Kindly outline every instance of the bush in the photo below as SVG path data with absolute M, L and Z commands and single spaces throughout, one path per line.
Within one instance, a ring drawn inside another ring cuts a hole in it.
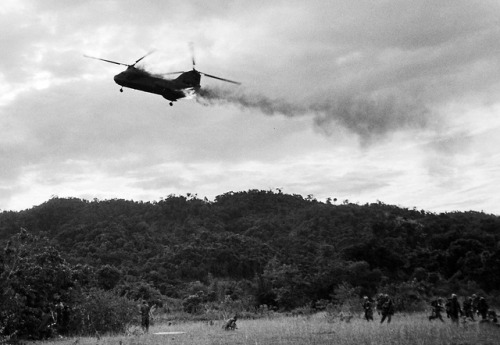
M 93 288 L 83 293 L 81 302 L 72 310 L 70 318 L 72 329 L 83 335 L 95 334 L 97 331 L 101 334 L 110 333 L 124 333 L 131 323 L 138 322 L 138 308 L 134 302 L 124 297 L 121 297 L 111 292 Z
M 183 308 L 185 312 L 192 314 L 197 313 L 201 311 L 201 306 L 202 300 L 200 296 L 196 294 L 195 295 L 191 295 L 186 297 L 183 301 Z
M 362 312 L 362 304 L 359 297 L 360 287 L 352 287 L 349 283 L 343 282 L 338 285 L 333 294 L 334 299 L 334 303 L 341 312 L 349 314 L 358 314 Z

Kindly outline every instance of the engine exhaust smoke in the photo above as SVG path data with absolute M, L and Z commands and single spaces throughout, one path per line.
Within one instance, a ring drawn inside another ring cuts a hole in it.
M 257 110 L 267 115 L 274 115 L 279 114 L 289 117 L 309 115 L 313 117 L 314 124 L 326 134 L 331 135 L 335 127 L 339 125 L 358 135 L 362 144 L 369 144 L 377 139 L 403 129 L 425 129 L 429 124 L 429 110 L 423 104 L 398 99 L 394 97 L 388 97 L 377 99 L 347 96 L 337 96 L 306 105 L 298 105 L 282 99 L 273 99 L 263 95 L 221 88 L 210 87 L 199 90 L 197 101 L 204 106 L 230 104 L 243 109 L 252 109 Z

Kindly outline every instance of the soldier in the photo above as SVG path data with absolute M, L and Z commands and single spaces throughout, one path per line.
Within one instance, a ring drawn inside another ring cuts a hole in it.
M 69 330 L 69 326 L 70 310 L 69 306 L 61 301 L 57 304 L 56 305 L 56 322 L 58 333 L 61 335 L 65 335 L 67 334 Z
M 443 322 L 445 322 L 444 321 L 441 314 L 444 308 L 443 309 L 442 299 L 440 298 L 436 298 L 438 299 L 435 299 L 431 302 L 432 312 L 430 316 L 429 317 L 429 321 L 430 321 L 437 318 Z
M 362 306 L 364 310 L 365 315 L 365 319 L 368 321 L 373 321 L 373 316 L 372 301 L 366 296 L 364 296 L 364 300 Z
M 497 315 L 495 311 L 493 310 L 489 310 L 488 313 L 488 318 L 490 321 L 491 322 L 496 323 L 494 324 L 498 323 Z
M 445 310 L 447 318 L 450 318 L 450 307 L 451 303 L 449 298 L 445 300 L 447 301 L 445 303 L 444 307 L 445 305 Z
M 39 325 L 37 330 L 36 331 L 36 335 L 37 333 L 39 339 L 45 339 L 49 338 L 53 336 L 54 327 L 55 325 L 55 321 L 52 315 L 52 313 L 49 307 L 44 307 L 41 313 L 41 317 Z
M 460 304 L 456 295 L 457 294 L 452 294 L 450 299 L 448 301 L 448 306 L 447 312 L 452 321 L 453 322 L 458 324 L 460 314 L 461 315 L 463 315 L 462 308 L 461 310 Z
M 479 315 L 480 313 L 482 320 L 485 320 L 487 317 L 487 315 L 489 307 L 484 297 L 480 297 L 479 300 L 477 310 Z
M 146 301 L 144 299 L 141 306 L 140 305 L 141 322 L 141 326 L 146 334 L 149 330 L 150 318 L 150 307 Z
M 387 323 L 390 323 L 392 315 L 394 314 L 394 308 L 392 300 L 386 293 L 384 296 L 384 303 L 382 306 L 382 311 L 381 309 L 382 316 L 381 323 L 383 323 L 387 318 Z
M 479 316 L 478 310 L 479 298 L 476 294 L 473 294 L 472 297 L 472 305 L 473 313 L 478 313 Z
M 500 324 L 498 324 L 498 320 L 496 312 L 493 310 L 489 310 L 487 314 L 487 319 L 483 319 L 479 321 L 479 325 L 484 326 L 489 326 L 493 327 L 497 329 L 500 327 Z
M 64 308 L 64 303 L 61 301 L 55 305 L 55 310 L 56 320 L 57 329 L 59 334 L 63 334 L 62 329 L 62 320 L 63 316 L 62 316 Z
M 71 310 L 70 308 L 66 303 L 62 312 L 61 329 L 61 334 L 65 335 L 66 334 L 71 330 L 69 328 L 70 324 L 70 316 Z
M 234 315 L 233 318 L 228 319 L 226 322 L 225 327 L 224 325 L 224 330 L 233 330 L 237 329 L 236 323 L 237 319 L 237 315 Z
M 469 318 L 473 321 L 475 321 L 474 316 L 473 301 L 473 297 L 471 296 L 467 298 L 466 298 L 463 303 L 463 311 L 466 318 L 468 317 Z
M 385 302 L 385 295 L 381 293 L 377 296 L 376 302 L 376 306 L 378 315 L 381 315 L 382 308 Z

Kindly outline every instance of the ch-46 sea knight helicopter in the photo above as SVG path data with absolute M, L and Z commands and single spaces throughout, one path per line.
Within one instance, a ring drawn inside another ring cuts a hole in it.
M 179 99 L 193 93 L 197 93 L 201 87 L 200 85 L 201 75 L 227 82 L 239 85 L 242 83 L 222 78 L 199 71 L 195 69 L 196 62 L 192 53 L 192 70 L 186 71 L 173 72 L 162 74 L 153 74 L 135 65 L 153 52 L 148 53 L 131 64 L 127 64 L 110 60 L 84 55 L 85 57 L 95 59 L 114 64 L 126 66 L 126 70 L 114 76 L 114 81 L 121 86 L 120 92 L 123 92 L 123 87 L 130 88 L 150 93 L 158 94 L 170 101 L 170 106 Z M 167 79 L 163 77 L 166 75 L 171 75 L 174 74 L 180 74 L 176 79 Z

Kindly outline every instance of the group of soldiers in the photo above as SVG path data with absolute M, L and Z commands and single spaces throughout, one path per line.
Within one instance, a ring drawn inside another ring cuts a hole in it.
M 364 296 L 362 307 L 363 307 L 365 315 L 365 319 L 368 321 L 373 321 L 373 308 L 375 303 L 378 314 L 382 316 L 381 321 L 382 324 L 386 319 L 389 324 L 391 321 L 392 316 L 394 313 L 394 304 L 392 298 L 387 294 L 379 294 L 377 297 L 375 302 L 366 296 Z
M 475 321 L 475 315 L 480 316 L 482 322 L 489 322 L 497 324 L 497 315 L 495 311 L 489 309 L 489 306 L 485 298 L 474 294 L 466 298 L 463 303 L 463 307 L 461 306 L 456 294 L 452 294 L 446 301 L 440 297 L 431 301 L 431 314 L 429 320 L 439 319 L 444 322 L 442 315 L 445 311 L 447 316 L 453 322 L 458 324 L 460 317 Z M 364 297 L 362 306 L 364 310 L 364 316 L 367 321 L 373 321 L 373 310 L 375 306 L 378 313 L 382 316 L 381 323 L 387 320 L 387 324 L 391 322 L 391 318 L 394 313 L 394 303 L 390 296 L 386 294 L 379 294 L 375 301 L 366 296 Z
M 443 323 L 442 313 L 446 312 L 447 317 L 451 319 L 452 322 L 458 323 L 461 316 L 462 317 L 467 320 L 475 321 L 475 316 L 480 316 L 481 321 L 487 322 L 498 323 L 496 311 L 489 309 L 489 305 L 484 297 L 477 296 L 476 294 L 465 298 L 461 307 L 456 294 L 452 294 L 451 297 L 445 300 L 441 297 L 434 299 L 431 303 L 432 312 L 428 320 L 440 319 Z

